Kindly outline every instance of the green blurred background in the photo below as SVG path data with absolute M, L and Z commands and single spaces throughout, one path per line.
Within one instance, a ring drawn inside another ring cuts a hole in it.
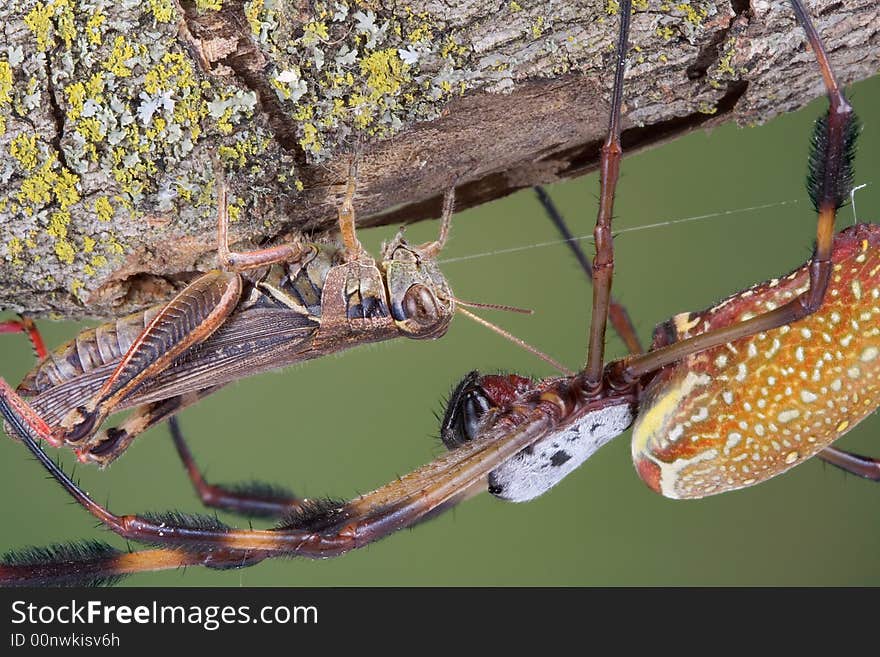
M 555 489 L 531 504 L 513 505 L 483 495 L 430 522 L 340 558 L 325 561 L 275 560 L 241 571 L 216 572 L 202 569 L 143 575 L 125 580 L 132 585 L 330 586 L 359 585 L 880 585 L 880 487 L 813 461 L 758 487 L 700 501 L 668 501 L 647 490 L 631 468 L 628 431 Z M 286 484 L 304 496 L 349 496 L 369 490 L 441 453 L 434 412 L 440 412 L 449 389 L 470 369 L 551 375 L 549 367 L 461 316 L 442 340 L 430 343 L 399 341 L 366 347 L 231 385 L 180 416 L 193 448 L 212 483 L 256 479 Z M 809 257 L 816 222 L 802 187 L 811 125 L 825 101 L 757 128 L 721 127 L 625 159 L 616 208 L 616 295 L 627 304 L 645 342 L 654 324 L 679 311 L 701 309 L 733 291 L 793 269 Z M 487 312 L 483 314 L 575 368 L 584 358 L 589 297 L 585 278 L 564 246 L 557 245 L 446 263 L 444 270 L 460 298 L 534 308 L 533 317 Z M 0 440 L 0 550 L 91 536 L 124 546 L 68 500 L 18 443 Z M 163 425 L 149 432 L 107 471 L 77 467 L 84 488 L 118 513 L 171 509 L 201 511 Z M 457 216 L 444 259 L 552 241 L 557 236 L 529 190 Z M 864 124 L 857 163 L 857 184 L 871 184 L 856 196 L 861 221 L 880 221 L 880 76 L 853 87 L 851 96 Z M 549 188 L 577 235 L 590 234 L 595 217 L 596 175 Z M 33 364 L 24 336 L 1 337 L 2 376 L 16 383 Z M 874 414 L 840 443 L 845 448 L 880 456 L 880 419 Z M 77 324 L 40 322 L 50 347 L 76 335 Z M 730 213 L 710 219 L 628 232 L 640 226 L 718 212 Z M 424 222 L 408 229 L 412 241 L 433 239 L 437 222 Z M 362 234 L 372 252 L 395 231 L 390 227 Z M 610 338 L 608 357 L 623 355 L 621 342 Z M 747 207 L 796 201 L 762 210 L 737 212 Z M 841 213 L 840 226 L 854 221 L 849 207 Z M 245 526 L 248 521 L 226 516 L 228 522 Z

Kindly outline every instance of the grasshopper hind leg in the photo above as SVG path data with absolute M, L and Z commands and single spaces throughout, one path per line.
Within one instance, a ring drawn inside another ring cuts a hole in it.
M 218 385 L 193 392 L 142 405 L 135 409 L 122 424 L 102 431 L 86 444 L 75 450 L 78 458 L 82 462 L 95 464 L 102 468 L 107 466 L 127 450 L 135 438 L 150 428 L 166 420 L 172 419 L 175 414 L 199 401 L 206 396 L 222 387 Z
M 44 341 L 39 331 L 34 323 L 30 318 L 20 315 L 20 320 L 11 320 L 0 322 L 0 333 L 26 333 L 31 342 L 34 353 L 39 361 L 45 358 L 48 354 Z

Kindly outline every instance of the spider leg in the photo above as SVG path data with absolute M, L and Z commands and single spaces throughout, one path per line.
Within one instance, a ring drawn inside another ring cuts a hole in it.
M 845 202 L 851 186 L 855 139 L 858 132 L 858 123 L 835 77 L 822 42 L 800 0 L 789 0 L 815 55 L 825 85 L 829 103 L 828 113 L 816 123 L 809 164 L 808 191 L 818 215 L 816 245 L 809 266 L 809 288 L 780 307 L 744 321 L 715 329 L 635 357 L 622 360 L 614 365 L 609 376 L 613 386 L 626 385 L 637 381 L 640 377 L 695 353 L 797 321 L 815 312 L 821 305 L 830 279 L 832 268 L 831 256 L 836 212 Z
M 863 478 L 874 481 L 880 482 L 880 459 L 857 454 L 832 447 L 828 447 L 817 455 L 820 459 L 845 471 Z
M 156 549 L 125 552 L 101 541 L 79 541 L 71 543 L 55 544 L 44 547 L 10 551 L 0 556 L 0 586 L 6 587 L 59 586 L 92 586 L 113 585 L 127 575 L 153 571 L 184 568 L 190 565 L 206 565 L 204 556 L 189 554 L 175 549 Z M 222 568 L 222 557 L 218 555 L 216 562 Z
M 535 186 L 534 189 L 538 198 L 551 220 L 557 228 L 574 255 L 591 285 L 593 281 L 592 268 L 588 258 L 571 232 L 567 224 L 551 198 L 542 186 Z M 644 351 L 626 307 L 611 296 L 609 300 L 608 318 L 616 332 L 632 355 L 644 353 Z
M 55 434 L 53 430 L 1 376 L 0 379 L 0 407 L 4 418 L 15 418 L 14 428 L 18 428 L 17 433 L 9 429 L 13 421 L 9 420 L 4 424 L 4 428 L 9 436 L 13 438 L 22 433 L 21 427 L 25 427 L 29 435 L 36 437 L 36 439 L 45 441 L 54 447 L 60 447 L 63 443 Z
M 247 486 L 223 487 L 210 484 L 204 480 L 180 431 L 175 414 L 217 390 L 222 386 L 213 386 L 201 390 L 151 403 L 136 408 L 122 425 L 99 432 L 92 441 L 76 450 L 78 460 L 105 467 L 125 451 L 137 436 L 158 423 L 168 420 L 174 444 L 191 481 L 202 502 L 207 506 L 245 515 L 264 517 L 279 517 L 300 506 L 302 502 L 287 491 L 264 485 L 254 484 Z
M 124 555 L 120 553 L 98 554 L 81 550 L 91 578 L 109 577 L 124 573 L 197 564 L 217 568 L 231 568 L 251 565 L 269 557 L 292 556 L 323 558 L 339 555 L 382 538 L 404 527 L 409 527 L 437 514 L 484 488 L 487 475 L 500 464 L 545 436 L 558 420 L 543 407 L 518 409 L 522 416 L 512 424 L 501 423 L 486 431 L 481 437 L 444 454 L 434 461 L 365 495 L 344 503 L 315 502 L 292 514 L 276 528 L 267 530 L 242 530 L 230 528 L 211 517 L 199 517 L 173 513 L 157 515 L 116 515 L 90 498 L 38 445 L 30 426 L 0 398 L 0 411 L 20 435 L 27 447 L 48 472 L 74 499 L 110 530 L 127 539 L 169 549 Z M 10 559 L 0 565 L 0 585 L 50 583 L 45 574 L 67 573 L 77 565 L 68 563 L 66 569 L 52 558 L 52 549 L 48 548 L 31 559 Z
M 583 375 L 589 389 L 598 390 L 602 385 L 604 365 L 605 334 L 611 300 L 612 277 L 614 268 L 612 222 L 614 200 L 622 155 L 621 136 L 621 109 L 629 27 L 632 9 L 630 0 L 621 0 L 619 12 L 620 18 L 616 65 L 607 138 L 601 150 L 600 167 L 600 191 L 599 208 L 594 232 L 595 256 L 592 265 L 593 295 L 587 359 Z
M 44 359 L 48 354 L 46 347 L 41 335 L 34 322 L 30 318 L 20 315 L 18 320 L 11 320 L 0 322 L 0 333 L 26 333 L 31 343 L 36 356 L 38 360 Z
M 270 486 L 256 482 L 242 485 L 222 486 L 208 483 L 199 469 L 181 431 L 176 417 L 170 417 L 169 427 L 176 450 L 201 501 L 206 507 L 215 508 L 246 516 L 274 518 L 279 518 L 304 508 L 305 502 L 288 491 L 278 487 Z

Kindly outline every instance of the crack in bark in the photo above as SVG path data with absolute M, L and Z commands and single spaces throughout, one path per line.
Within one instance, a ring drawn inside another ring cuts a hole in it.
M 56 92 L 54 83 L 52 79 L 52 70 L 50 58 L 46 55 L 45 60 L 45 71 L 47 78 L 47 94 L 49 99 L 50 111 L 55 127 L 55 133 L 50 142 L 52 146 L 58 155 L 59 161 L 67 170 L 71 170 L 61 143 L 64 135 L 65 113 L 60 106 L 56 97 Z
M 199 13 L 194 0 L 180 0 L 184 24 L 197 42 L 207 43 L 219 40 L 235 40 L 235 49 L 214 59 L 210 58 L 199 43 L 191 44 L 199 51 L 200 59 L 209 66 L 205 74 L 216 75 L 214 64 L 224 65 L 230 69 L 242 86 L 256 94 L 259 110 L 266 118 L 275 140 L 285 150 L 291 153 L 304 183 L 308 182 L 308 163 L 306 155 L 299 143 L 295 129 L 295 124 L 264 74 L 270 62 L 250 35 L 250 29 L 242 4 L 230 4 L 219 11 L 206 14 Z
M 718 48 L 725 40 L 738 19 L 750 11 L 750 5 L 749 0 L 731 0 L 730 4 L 734 15 L 728 23 L 727 27 L 720 29 L 700 51 L 694 63 L 685 69 L 688 79 L 695 80 L 705 77 L 712 64 L 718 60 Z

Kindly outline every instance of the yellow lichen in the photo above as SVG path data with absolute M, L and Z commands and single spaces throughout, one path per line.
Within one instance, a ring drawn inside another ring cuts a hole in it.
M 236 222 L 240 219 L 242 208 L 243 200 L 236 200 L 236 201 L 228 205 L 227 210 L 230 222 Z
M 407 41 L 414 44 L 426 41 L 431 41 L 434 37 L 434 26 L 430 20 L 428 20 L 429 14 L 426 13 L 420 16 L 421 21 L 410 30 L 406 37 Z
M 70 285 L 70 291 L 73 296 L 78 296 L 79 292 L 84 288 L 84 283 L 79 278 L 75 278 Z
M 94 209 L 99 220 L 103 222 L 108 222 L 112 219 L 114 212 L 113 207 L 109 199 L 104 196 L 100 196 L 95 200 Z
M 119 35 L 114 41 L 113 47 L 107 59 L 104 63 L 104 68 L 118 77 L 129 77 L 133 72 L 126 63 L 135 58 L 136 54 L 134 47 L 126 41 L 125 36 Z
M 95 71 L 90 77 L 85 86 L 88 96 L 97 102 L 103 102 L 103 98 L 102 93 L 105 88 L 105 83 L 104 74 L 100 71 Z
M 303 137 L 298 141 L 304 150 L 311 151 L 316 153 L 321 151 L 322 144 L 318 136 L 318 129 L 311 123 L 305 123 L 303 126 Z
M 684 14 L 687 22 L 697 27 L 707 15 L 707 10 L 703 9 L 696 9 L 689 4 L 685 3 L 681 3 L 675 6 L 675 8 Z
M 102 32 L 101 28 L 106 20 L 106 15 L 99 9 L 94 10 L 87 23 L 86 27 L 86 31 L 89 42 L 95 45 L 101 45 L 102 41 Z
M 12 140 L 10 147 L 10 155 L 17 160 L 23 169 L 27 171 L 33 170 L 37 166 L 38 152 L 36 144 L 36 135 L 29 135 L 22 133 Z
M 52 27 L 51 19 L 54 12 L 52 5 L 46 5 L 41 2 L 37 2 L 33 9 L 27 14 L 24 20 L 26 25 L 36 37 L 38 50 L 43 51 L 48 50 L 51 45 L 50 40 L 50 30 Z
M 733 36 L 727 39 L 725 46 L 725 51 L 723 55 L 719 60 L 717 68 L 719 74 L 724 75 L 735 75 L 736 72 L 731 63 L 735 55 L 735 50 L 736 40 Z
M 329 34 L 327 26 L 324 22 L 318 21 L 314 21 L 307 24 L 304 28 L 304 34 L 301 42 L 305 45 L 311 45 L 319 41 L 324 41 L 329 38 Z
M 111 235 L 106 240 L 104 243 L 107 251 L 120 255 L 124 253 L 124 248 L 121 243 L 116 240 L 116 238 Z
M 3 105 L 11 103 L 12 98 L 11 93 L 13 85 L 13 73 L 8 61 L 0 61 L 0 136 L 6 133 L 6 119 L 2 112 Z
M 261 33 L 262 23 L 260 17 L 264 7 L 264 0 L 254 0 L 245 7 L 245 15 L 248 21 L 254 35 L 258 35 Z
M 223 4 L 222 0 L 196 0 L 196 5 L 198 9 L 203 9 L 217 11 L 221 10 Z
M 543 34 L 544 28 L 545 18 L 542 16 L 538 16 L 533 24 L 531 28 L 531 33 L 533 38 L 537 39 Z
M 94 276 L 99 268 L 105 267 L 108 263 L 108 259 L 103 255 L 97 254 L 92 257 L 88 263 L 83 266 L 83 272 L 88 276 Z M 84 252 L 88 253 L 91 250 L 87 248 L 88 244 L 84 248 Z M 92 248 L 94 245 L 94 241 L 92 241 Z M 86 238 L 87 242 L 90 238 Z
M 440 50 L 441 57 L 445 58 L 451 55 L 456 56 L 454 55 L 463 56 L 467 50 L 467 47 L 458 43 L 454 37 L 450 35 L 444 42 Z
M 6 252 L 8 256 L 14 264 L 22 264 L 20 256 L 23 251 L 23 246 L 21 240 L 13 236 L 7 244 Z
M 277 90 L 281 92 L 282 97 L 286 100 L 291 98 L 291 91 L 288 85 L 284 83 L 277 79 L 277 77 L 271 77 L 271 83 Z
M 23 210 L 27 215 L 33 214 L 33 207 L 48 204 L 54 200 L 60 207 L 62 212 L 66 212 L 68 208 L 80 200 L 80 196 L 76 186 L 80 178 L 62 166 L 59 172 L 55 170 L 57 155 L 53 152 L 39 168 L 21 182 L 20 188 L 16 195 L 17 200 L 24 205 Z
M 656 28 L 656 34 L 662 38 L 666 41 L 671 40 L 675 36 L 675 32 L 672 28 L 667 26 L 666 26 Z
M 2 60 L 0 63 L 0 105 L 10 103 L 12 99 L 11 93 L 13 86 L 13 74 L 12 69 L 8 61 Z
M 19 202 L 36 205 L 41 205 L 49 203 L 52 198 L 52 190 L 51 181 L 48 176 L 39 174 L 24 179 L 16 196 Z M 32 214 L 33 211 L 31 207 L 25 206 L 24 210 L 26 214 Z
M 222 134 L 227 135 L 233 131 L 233 126 L 230 121 L 233 111 L 231 107 L 228 107 L 224 112 L 217 120 L 217 128 Z
M 84 236 L 83 241 L 83 253 L 91 253 L 93 250 L 96 243 L 94 239 L 89 236 Z
M 103 141 L 105 134 L 104 126 L 97 118 L 91 117 L 80 119 L 76 126 L 76 131 L 80 133 L 88 142 L 99 142 Z
M 53 7 L 56 19 L 56 30 L 64 42 L 66 48 L 70 49 L 77 33 L 74 14 L 69 0 L 53 0 Z
M 175 14 L 172 0 L 149 0 L 150 9 L 156 21 L 166 23 L 171 22 Z
M 51 214 L 47 229 L 47 233 L 59 240 L 65 239 L 68 234 L 67 228 L 71 220 L 71 216 L 69 212 L 65 211 L 56 211 Z
M 63 263 L 68 265 L 73 263 L 76 252 L 72 244 L 67 238 L 68 233 L 67 228 L 71 220 L 70 213 L 65 211 L 57 211 L 51 214 L 47 232 L 55 238 L 54 251 L 57 258 Z
M 223 164 L 227 166 L 243 168 L 247 163 L 249 155 L 253 155 L 262 150 L 265 150 L 268 146 L 267 140 L 262 140 L 255 135 L 246 139 L 237 141 L 234 146 L 229 146 L 221 145 L 218 149 L 218 154 Z
M 716 106 L 706 101 L 701 101 L 698 106 L 698 111 L 703 114 L 710 115 L 717 113 L 718 109 Z
M 86 92 L 85 87 L 82 82 L 76 82 L 65 87 L 64 92 L 67 98 L 68 109 L 67 112 L 67 118 L 71 121 L 75 122 L 80 117 L 86 97 Z
M 370 98 L 374 100 L 385 94 L 394 94 L 398 92 L 405 81 L 409 79 L 408 74 L 409 68 L 400 58 L 396 48 L 390 48 L 374 52 L 362 59 L 360 65 L 361 73 L 365 76 L 367 84 L 370 88 Z

